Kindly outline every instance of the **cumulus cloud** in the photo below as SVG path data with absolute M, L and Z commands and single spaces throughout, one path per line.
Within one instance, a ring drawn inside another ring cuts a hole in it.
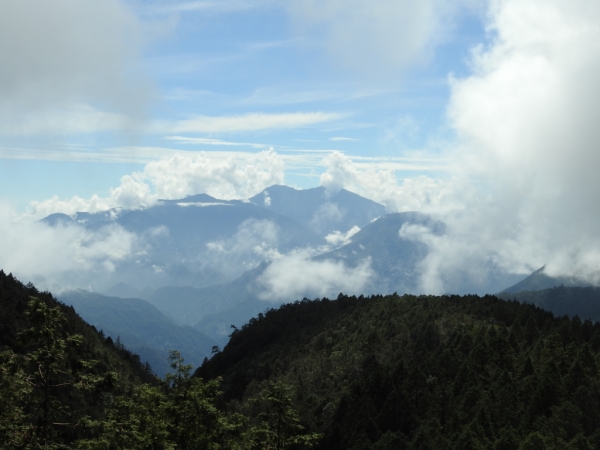
M 421 284 L 423 291 L 441 293 L 469 284 L 474 287 L 493 281 L 495 273 L 504 272 L 525 274 L 546 264 L 547 273 L 579 276 L 587 281 L 600 282 L 600 203 L 598 197 L 600 182 L 595 170 L 600 164 L 600 129 L 595 122 L 600 112 L 600 5 L 586 1 L 499 0 L 491 2 L 486 20 L 491 42 L 474 50 L 471 63 L 471 76 L 451 80 L 451 94 L 447 116 L 458 138 L 454 155 L 464 165 L 454 168 L 453 176 L 446 179 L 419 177 L 398 182 L 393 170 L 369 170 L 340 153 L 332 153 L 323 161 L 327 167 L 320 183 L 332 192 L 344 187 L 384 203 L 389 211 L 418 210 L 435 215 L 446 223 L 447 234 L 438 237 L 422 229 L 403 229 L 404 237 L 424 241 L 431 250 L 421 267 Z
M 221 199 L 248 198 L 267 187 L 276 184 L 282 184 L 284 177 L 284 167 L 282 158 L 272 150 L 268 150 L 255 154 L 248 154 L 245 158 L 233 157 L 215 160 L 210 158 L 208 154 L 203 153 L 188 157 L 180 155 L 147 164 L 144 170 L 144 177 L 151 182 L 160 198 L 180 198 L 184 196 L 199 193 L 205 193 Z
M 106 227 L 95 231 L 89 231 L 76 224 L 60 224 L 55 227 L 51 227 L 43 223 L 17 223 L 15 213 L 5 205 L 0 205 L 0 212 L 0 267 L 10 271 L 24 281 L 32 280 L 38 288 L 45 289 L 60 287 L 76 287 L 93 283 L 96 276 L 102 277 L 115 271 L 117 264 L 129 256 L 132 252 L 137 240 L 134 235 L 117 226 Z
M 407 178 L 400 183 L 393 168 L 374 168 L 367 164 L 358 164 L 345 154 L 335 151 L 326 156 L 321 163 L 327 168 L 320 176 L 320 184 L 333 194 L 343 188 L 384 204 L 389 212 L 419 211 L 426 213 L 440 214 L 452 211 L 461 210 L 473 205 L 477 200 L 477 192 L 465 176 L 456 176 L 446 179 L 434 178 L 427 176 L 420 176 L 413 178 Z
M 25 2 L 1 2 L 0 7 L 0 106 L 0 134 L 68 133 L 95 130 L 103 131 L 126 127 L 128 119 L 123 115 L 103 113 L 90 105 L 101 105 L 133 117 L 139 117 L 147 94 L 146 84 L 137 76 L 134 84 L 130 78 L 132 62 L 137 60 L 143 40 L 143 26 L 124 2 L 117 0 L 96 1 L 90 0 L 59 0 L 51 2 L 36 0 Z
M 319 39 L 328 49 L 330 54 L 340 62 L 348 67 L 362 71 L 381 74 L 403 70 L 415 64 L 423 63 L 430 59 L 436 46 L 447 37 L 457 9 L 463 6 L 474 6 L 480 2 L 473 1 L 422 0 L 418 2 L 395 0 L 380 0 L 376 2 L 361 0 L 293 0 L 288 3 L 288 9 L 298 32 L 302 35 L 310 36 L 310 40 Z
M 264 201 L 263 199 L 264 206 L 269 207 L 271 204 L 271 198 L 268 192 L 268 191 L 265 190 L 264 193 Z
M 478 236 L 488 236 L 486 249 L 496 252 L 503 261 L 521 261 L 535 267 L 546 262 L 548 271 L 567 273 L 576 268 L 579 276 L 598 279 L 597 251 L 600 245 L 600 203 L 598 197 L 600 181 L 595 169 L 600 165 L 600 131 L 595 120 L 600 113 L 600 31 L 600 4 L 583 0 L 566 3 L 558 0 L 504 0 L 491 3 L 488 28 L 496 36 L 489 48 L 480 48 L 473 54 L 473 75 L 453 82 L 448 114 L 464 145 L 462 154 L 472 176 L 483 180 L 494 201 L 477 220 Z
M 600 132 L 595 121 L 600 112 L 600 87 L 597 82 L 600 76 L 600 6 L 586 1 L 499 0 L 491 2 L 487 21 L 491 39 L 490 45 L 475 49 L 472 60 L 472 75 L 452 81 L 448 117 L 458 136 L 456 154 L 463 162 L 463 167 L 455 173 L 458 177 L 445 182 L 423 178 L 397 185 L 391 176 L 387 192 L 369 176 L 361 180 L 359 170 L 340 155 L 332 156 L 327 176 L 321 180 L 324 185 L 357 185 L 365 191 L 374 191 L 380 200 L 396 206 L 425 204 L 446 223 L 446 234 L 437 236 L 425 229 L 411 227 L 401 230 L 402 237 L 426 243 L 431 251 L 420 266 L 421 288 L 428 293 L 452 292 L 468 286 L 473 290 L 507 287 L 498 283 L 502 273 L 527 274 L 545 264 L 547 274 L 579 277 L 588 282 L 600 284 L 600 179 L 595 172 L 600 162 Z
M 316 261 L 309 259 L 304 252 L 296 252 L 275 260 L 269 265 L 257 281 L 256 287 L 259 291 L 259 298 L 269 301 L 292 301 L 306 297 L 310 298 L 323 297 L 335 297 L 341 292 L 348 294 L 360 294 L 374 275 L 369 258 L 363 261 L 355 267 L 348 267 L 343 262 L 330 260 Z
M 208 153 L 178 154 L 148 163 L 142 171 L 123 176 L 119 186 L 111 189 L 108 197 L 92 196 L 89 200 L 78 197 L 62 200 L 56 196 L 42 201 L 34 201 L 30 203 L 28 217 L 39 218 L 58 212 L 69 214 L 77 212 L 97 212 L 112 208 L 139 209 L 153 205 L 160 199 L 176 199 L 200 193 L 205 193 L 220 199 L 248 198 L 274 184 L 282 184 L 284 179 L 284 166 L 283 159 L 271 149 L 257 153 L 241 153 L 223 158 L 213 157 Z

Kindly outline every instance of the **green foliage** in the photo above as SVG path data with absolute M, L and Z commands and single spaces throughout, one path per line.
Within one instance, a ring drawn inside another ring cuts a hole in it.
M 176 447 L 169 439 L 168 423 L 165 419 L 168 408 L 165 394 L 158 387 L 145 384 L 135 388 L 132 394 L 117 397 L 114 402 L 106 411 L 101 420 L 87 422 L 86 426 L 94 431 L 93 438 L 82 439 L 76 443 L 76 448 L 94 450 L 142 449 L 151 450 L 170 450 Z
M 249 406 L 279 382 L 287 386 L 291 401 L 286 407 L 294 411 L 305 434 L 321 434 L 313 443 L 319 449 L 381 448 L 448 449 L 597 448 L 600 425 L 600 380 L 598 369 L 600 326 L 565 317 L 556 318 L 537 307 L 491 297 L 464 296 L 396 296 L 360 298 L 340 296 L 336 301 L 324 300 L 298 302 L 268 311 L 233 333 L 229 345 L 195 372 L 200 378 L 223 377 L 224 395 L 230 410 L 243 412 L 255 421 L 264 413 Z
M 555 316 L 534 306 L 485 296 L 394 296 L 363 298 L 339 296 L 337 300 L 302 301 L 265 312 L 232 334 L 229 344 L 190 376 L 191 368 L 175 350 L 168 358 L 173 372 L 161 380 L 152 377 L 134 354 L 81 321 L 72 309 L 0 272 L 0 403 L 0 443 L 8 450 L 27 448 L 104 450 L 239 449 L 475 449 L 591 449 L 600 447 L 600 324 Z
M 4 405 L 0 410 L 0 440 L 3 444 L 3 448 L 10 450 L 20 448 L 24 445 L 32 431 L 31 426 L 27 420 L 27 413 L 25 412 L 26 402 L 30 396 L 32 391 L 32 387 L 23 368 L 24 364 L 21 357 L 17 355 L 11 350 L 0 351 L 0 405 Z
M 304 433 L 305 427 L 301 425 L 297 413 L 294 408 L 291 396 L 290 388 L 280 381 L 268 385 L 266 389 L 262 390 L 258 396 L 249 400 L 252 406 L 257 423 L 244 434 L 244 445 L 251 449 L 278 449 L 276 450 L 311 448 L 321 436 L 316 433 Z
M 235 415 L 228 417 L 217 407 L 217 402 L 221 392 L 219 390 L 220 378 L 206 382 L 198 378 L 190 378 L 191 365 L 183 365 L 183 359 L 177 351 L 173 351 L 170 356 L 171 366 L 176 372 L 166 376 L 165 382 L 169 404 L 167 408 L 167 414 L 169 418 L 169 432 L 178 449 L 191 450 L 207 450 L 227 448 L 236 445 L 234 441 L 235 433 L 240 427 L 241 418 Z

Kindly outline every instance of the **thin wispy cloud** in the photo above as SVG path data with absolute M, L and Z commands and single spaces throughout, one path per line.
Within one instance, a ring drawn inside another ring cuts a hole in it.
M 175 122 L 160 122 L 153 125 L 150 130 L 156 133 L 170 132 L 177 133 L 225 133 L 248 132 L 283 129 L 293 129 L 335 121 L 345 118 L 349 114 L 337 113 L 311 112 L 300 112 L 296 113 L 253 113 L 235 116 L 198 116 Z
M 146 7 L 145 12 L 153 14 L 178 13 L 210 12 L 217 13 L 228 13 L 244 11 L 260 7 L 273 2 L 272 0 L 219 0 L 215 1 L 211 0 L 200 0 L 196 1 L 176 1 L 169 5 L 151 5 Z
M 260 149 L 271 148 L 271 145 L 256 143 L 234 142 L 208 138 L 201 138 L 178 136 L 168 136 L 163 139 L 169 141 L 173 141 L 182 144 L 195 145 L 202 146 L 200 145 L 217 146 L 231 146 L 235 147 L 239 146 L 246 147 L 250 147 Z
M 334 142 L 353 141 L 358 141 L 358 139 L 345 137 L 333 137 L 329 138 L 329 140 Z

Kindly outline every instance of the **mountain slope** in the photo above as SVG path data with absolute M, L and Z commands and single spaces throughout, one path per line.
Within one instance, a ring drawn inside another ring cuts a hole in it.
M 78 311 L 82 318 L 116 340 L 118 336 L 122 343 L 128 348 L 140 355 L 141 359 L 150 363 L 153 369 L 158 375 L 163 376 L 170 370 L 168 361 L 169 351 L 178 350 L 189 364 L 196 366 L 200 365 L 204 358 L 210 355 L 214 341 L 199 331 L 191 327 L 177 325 L 149 303 L 144 300 L 133 298 L 124 298 L 111 297 L 80 290 L 65 292 L 58 298 L 66 304 L 71 305 Z
M 433 449 L 600 448 L 600 398 L 596 392 L 600 384 L 600 324 L 560 318 L 531 305 L 503 301 L 494 297 L 459 296 L 397 296 L 362 298 L 340 296 L 336 301 L 325 300 L 296 302 L 260 315 L 233 335 L 228 345 L 196 371 L 196 376 L 206 379 L 222 375 L 224 396 L 232 411 L 252 411 L 256 402 L 275 391 L 286 393 L 289 407 L 297 412 L 301 424 L 308 431 L 322 434 L 315 449 Z
M 343 189 L 335 193 L 329 193 L 322 187 L 300 190 L 281 185 L 274 185 L 253 197 L 249 199 L 252 203 L 263 206 L 269 210 L 292 219 L 298 223 L 313 230 L 322 236 L 337 230 L 345 232 L 355 226 L 362 228 L 373 220 L 385 214 L 385 206 Z
M 532 304 L 549 311 L 558 316 L 566 315 L 570 317 L 578 316 L 582 320 L 600 321 L 600 287 L 593 287 L 565 286 L 561 285 L 548 289 L 544 289 L 532 291 L 523 291 L 514 293 L 504 292 L 497 294 L 500 297 L 509 300 L 515 300 L 525 303 Z
M 580 286 L 589 286 L 589 283 L 577 279 L 573 277 L 563 277 L 565 276 L 553 277 L 549 276 L 545 271 L 545 266 L 540 268 L 524 279 L 513 285 L 501 291 L 501 293 L 515 293 L 525 291 L 535 291 L 553 288 L 559 286 L 567 286 L 571 287 Z
M 109 408 L 115 397 L 133 390 L 143 382 L 156 384 L 157 380 L 137 356 L 98 332 L 94 327 L 83 321 L 71 307 L 59 302 L 48 292 L 40 292 L 31 284 L 25 285 L 0 270 L 0 403 L 0 446 L 4 449 L 39 448 L 71 448 L 75 440 L 90 436 L 89 430 L 82 424 L 102 420 L 104 408 Z
M 136 236 L 135 247 L 130 257 L 118 263 L 118 268 L 103 280 L 96 277 L 93 282 L 101 290 L 119 283 L 126 283 L 138 289 L 168 285 L 190 285 L 201 287 L 224 283 L 234 279 L 250 267 L 255 266 L 266 258 L 255 249 L 263 249 L 266 253 L 271 249 L 286 252 L 298 247 L 316 246 L 324 243 L 323 236 L 285 216 L 248 202 L 218 200 L 203 194 L 172 201 L 163 201 L 154 206 L 141 210 L 113 210 L 96 213 L 78 213 L 71 217 L 61 214 L 52 214 L 41 221 L 51 226 L 66 225 L 80 225 L 93 232 L 101 232 L 103 227 L 119 226 Z
M 362 294 L 387 294 L 395 292 L 408 293 L 414 293 L 418 285 L 418 265 L 428 253 L 428 247 L 423 243 L 402 238 L 399 233 L 402 226 L 410 224 L 423 226 L 429 228 L 434 234 L 442 234 L 443 226 L 424 214 L 413 212 L 388 214 L 371 223 L 352 236 L 351 242 L 337 249 L 315 257 L 314 261 L 333 260 L 343 261 L 348 266 L 355 267 L 365 259 L 369 259 L 376 276 Z
M 425 244 L 401 238 L 398 231 L 405 224 L 417 224 L 429 227 L 435 232 L 441 232 L 442 226 L 424 215 L 412 212 L 386 215 L 369 224 L 352 237 L 351 242 L 333 251 L 312 258 L 313 261 L 339 261 L 350 267 L 355 267 L 368 259 L 376 276 L 364 288 L 363 293 L 368 294 L 374 293 L 413 292 L 417 290 L 417 265 L 425 256 L 428 250 Z M 260 281 L 271 263 L 263 263 L 230 283 L 206 288 L 180 287 L 165 287 L 158 289 L 146 298 L 165 314 L 175 319 L 178 323 L 193 324 L 214 339 L 224 339 L 230 334 L 230 325 L 240 326 L 256 314 L 279 304 L 261 300 L 260 295 L 263 288 Z M 299 294 L 298 298 L 289 298 L 282 301 L 293 301 L 313 294 L 308 291 Z

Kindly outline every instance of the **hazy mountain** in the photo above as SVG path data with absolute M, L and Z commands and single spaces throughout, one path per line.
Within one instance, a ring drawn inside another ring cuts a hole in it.
M 518 300 L 519 302 L 531 304 L 552 312 L 556 316 L 562 316 L 566 315 L 572 318 L 577 315 L 582 321 L 588 319 L 595 322 L 600 321 L 600 287 L 593 287 L 567 286 L 561 285 L 547 289 L 523 291 L 514 293 L 504 292 L 498 294 L 498 297 L 508 300 Z
M 337 249 L 317 256 L 314 260 L 335 260 L 342 261 L 350 267 L 355 267 L 368 258 L 371 262 L 371 267 L 375 273 L 375 277 L 370 283 L 364 294 L 388 294 L 396 291 L 400 293 L 413 293 L 417 289 L 418 277 L 418 263 L 428 254 L 428 248 L 424 243 L 400 237 L 399 232 L 403 225 L 410 224 L 420 225 L 430 229 L 435 234 L 441 234 L 444 229 L 443 225 L 427 216 L 416 212 L 388 214 L 369 224 L 351 237 L 351 242 Z
M 344 190 L 330 196 L 323 188 L 297 190 L 283 186 L 273 186 L 248 201 L 218 199 L 205 194 L 196 195 L 177 200 L 163 200 L 154 206 L 139 210 L 111 210 L 95 213 L 76 213 L 73 217 L 63 214 L 52 214 L 41 221 L 52 226 L 78 224 L 98 233 L 104 227 L 118 225 L 136 236 L 135 248 L 131 257 L 118 263 L 117 271 L 93 278 L 94 289 L 104 290 L 119 283 L 124 283 L 137 290 L 149 287 L 155 288 L 167 285 L 205 287 L 229 282 L 268 259 L 273 252 L 286 253 L 297 248 L 312 248 L 326 244 L 325 236 L 334 231 L 346 232 L 355 226 L 362 227 L 386 211 L 382 205 Z
M 180 351 L 187 363 L 197 366 L 201 363 L 203 359 L 211 354 L 212 346 L 217 343 L 193 327 L 177 325 L 173 320 L 168 318 L 148 302 L 143 299 L 110 297 L 81 290 L 66 292 L 59 296 L 60 301 L 73 306 L 82 318 L 116 340 L 119 336 L 122 343 L 128 348 L 139 355 L 143 361 L 148 361 L 156 373 L 162 376 L 170 370 L 167 358 L 170 351 L 175 349 Z
M 94 279 L 96 285 L 107 287 L 122 282 L 138 289 L 168 285 L 191 285 L 199 287 L 208 286 L 231 281 L 246 270 L 259 264 L 265 257 L 261 252 L 277 251 L 286 252 L 298 247 L 318 246 L 324 243 L 323 236 L 285 216 L 249 202 L 220 200 L 203 194 L 172 201 L 163 201 L 152 207 L 141 210 L 112 210 L 93 214 L 87 213 L 77 213 L 72 217 L 61 214 L 54 214 L 42 220 L 53 227 L 59 224 L 78 224 L 95 231 L 107 226 L 119 225 L 137 237 L 135 253 L 130 259 L 121 262 L 117 270 L 105 279 Z
M 140 298 L 142 299 L 153 291 L 151 289 L 145 290 L 141 290 L 133 287 L 123 282 L 119 282 L 108 289 L 102 292 L 103 295 L 111 297 L 130 298 Z
M 349 267 L 355 267 L 368 260 L 374 275 L 361 292 L 351 292 L 358 295 L 375 293 L 412 292 L 417 291 L 418 273 L 418 264 L 427 254 L 427 246 L 423 243 L 402 238 L 398 231 L 406 224 L 416 224 L 429 228 L 435 233 L 443 233 L 443 226 L 425 215 L 413 212 L 386 215 L 370 223 L 352 237 L 351 242 L 337 249 L 312 258 L 312 261 L 331 261 L 342 262 Z M 283 301 L 290 302 L 314 295 L 308 290 L 292 298 L 287 298 L 278 302 L 268 302 L 260 299 L 260 295 L 264 286 L 260 283 L 271 263 L 263 263 L 258 267 L 247 272 L 231 283 L 201 289 L 190 287 L 164 287 L 156 290 L 146 298 L 160 310 L 180 323 L 191 324 L 213 338 L 222 341 L 231 333 L 231 325 L 240 326 L 258 313 L 278 305 Z M 339 291 L 330 293 L 337 296 Z
M 354 226 L 363 227 L 373 220 L 385 214 L 385 206 L 343 189 L 335 193 L 330 193 L 322 187 L 300 190 L 281 185 L 273 185 L 250 199 L 252 203 L 263 206 L 271 211 L 290 218 L 302 225 L 309 228 L 323 236 L 334 231 L 346 232 Z
M 515 293 L 525 291 L 536 291 L 561 286 L 578 287 L 590 286 L 590 284 L 574 277 L 564 277 L 566 276 L 551 277 L 545 273 L 545 266 L 544 266 L 517 283 L 501 291 L 501 293 Z
M 203 288 L 168 286 L 156 290 L 147 297 L 148 301 L 166 315 L 179 323 L 189 325 L 195 325 L 204 318 L 218 313 L 223 320 L 207 325 L 205 331 L 202 326 L 196 327 L 211 337 L 220 341 L 230 333 L 230 324 L 240 326 L 257 313 L 273 305 L 259 299 L 254 284 L 259 276 L 267 267 L 267 263 L 263 263 L 258 267 L 245 273 L 231 283 Z

